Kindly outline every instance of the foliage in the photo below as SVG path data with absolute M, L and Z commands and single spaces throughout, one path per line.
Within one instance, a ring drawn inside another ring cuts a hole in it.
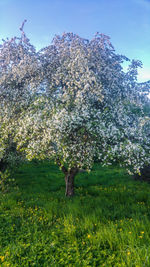
M 6 117 L 9 122 L 9 131 L 7 126 L 5 131 L 17 145 L 17 149 L 25 153 L 28 159 L 53 159 L 60 167 L 64 171 L 65 175 L 75 169 L 78 170 L 83 169 L 90 170 L 96 157 L 105 166 L 117 161 L 126 166 L 130 172 L 139 172 L 143 164 L 149 164 L 150 160 L 150 138 L 145 133 L 146 124 L 150 122 L 143 115 L 143 101 L 147 99 L 143 93 L 146 87 L 137 85 L 137 69 L 141 66 L 141 62 L 133 60 L 131 62 L 124 56 L 116 54 L 109 37 L 102 34 L 97 33 L 92 40 L 87 40 L 72 33 L 65 33 L 61 36 L 55 36 L 51 45 L 44 48 L 37 53 L 35 49 L 30 43 L 23 30 L 24 22 L 21 28 L 22 34 L 20 38 L 13 38 L 10 40 L 5 40 L 0 49 L 0 93 L 2 112 L 6 114 Z M 130 62 L 128 70 L 125 74 L 121 65 L 124 60 Z
M 9 119 L 12 114 L 13 113 L 5 113 L 6 109 L 1 109 L 0 114 L 0 146 L 1 144 L 0 151 L 0 191 L 5 192 L 9 190 L 14 183 L 14 179 L 10 177 L 12 176 L 11 175 L 15 170 L 16 166 L 17 166 L 24 161 L 25 161 L 25 157 L 22 153 L 18 152 L 16 148 L 16 144 L 13 139 L 13 135 L 15 130 L 13 122 L 13 119 Z
M 97 163 L 90 174 L 84 172 L 77 176 L 76 183 L 76 197 L 69 199 L 65 198 L 63 191 L 65 190 L 63 176 L 59 169 L 51 163 L 47 162 L 38 163 L 29 163 L 20 167 L 16 173 L 16 178 L 19 190 L 0 196 L 0 266 L 7 266 L 78 266 L 82 267 L 93 266 L 139 266 L 150 266 L 150 223 L 149 219 L 150 209 L 150 186 L 146 183 L 140 183 L 134 181 L 126 174 L 124 170 L 117 167 L 101 167 Z
M 140 171 L 140 175 L 136 174 L 135 176 L 134 174 L 134 178 L 138 180 L 150 182 L 150 165 L 146 166 L 147 165 L 143 166 L 143 167 Z
M 93 40 L 89 41 L 71 33 L 66 33 L 61 36 L 56 36 L 51 45 L 41 50 L 38 55 L 41 63 L 41 75 L 40 82 L 43 87 L 43 91 L 38 89 L 38 96 L 34 98 L 32 102 L 28 108 L 28 112 L 24 111 L 19 121 L 16 137 L 18 148 L 26 152 L 28 159 L 39 158 L 39 159 L 52 158 L 58 163 L 60 167 L 67 166 L 68 169 L 75 167 L 79 169 L 90 169 L 96 156 L 101 163 L 108 165 L 117 160 L 127 167 L 131 172 L 138 172 L 143 164 L 149 162 L 149 139 L 143 135 L 143 126 L 145 122 L 143 115 L 141 92 L 136 82 L 137 68 L 141 63 L 137 61 L 132 61 L 126 74 L 122 71 L 121 63 L 128 58 L 116 54 L 114 49 L 107 36 L 98 33 Z
M 15 185 L 15 180 L 12 176 L 12 174 L 10 170 L 8 170 L 8 168 L 4 171 L 4 170 L 2 171 L 4 172 L 0 171 L 0 191 L 3 193 L 5 193 L 14 189 Z

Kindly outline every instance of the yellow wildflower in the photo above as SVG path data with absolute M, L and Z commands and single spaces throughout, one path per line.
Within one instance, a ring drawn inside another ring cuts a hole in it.
M 0 256 L 1 263 L 2 262 L 3 262 L 5 257 L 4 256 Z

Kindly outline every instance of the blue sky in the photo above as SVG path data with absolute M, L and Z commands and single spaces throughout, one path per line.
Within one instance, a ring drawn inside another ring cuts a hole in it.
M 91 39 L 97 31 L 105 34 L 111 36 L 111 41 L 115 48 L 117 53 L 125 55 L 131 59 L 140 59 L 143 63 L 143 69 L 139 71 L 138 79 L 140 82 L 150 80 L 150 0 L 0 0 L 0 39 L 16 35 L 19 36 L 19 28 L 24 19 L 28 19 L 24 29 L 31 42 L 38 49 L 47 45 L 50 43 L 55 34 L 61 34 L 64 32 L 73 32 L 78 34 L 82 37 Z

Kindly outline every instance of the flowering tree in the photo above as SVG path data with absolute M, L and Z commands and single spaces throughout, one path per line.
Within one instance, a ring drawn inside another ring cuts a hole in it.
M 13 129 L 15 128 L 13 139 L 17 144 L 17 149 L 26 153 L 26 157 L 30 160 L 35 158 L 40 159 L 53 159 L 59 166 L 65 175 L 66 189 L 66 196 L 72 196 L 74 193 L 74 177 L 81 169 L 90 170 L 95 159 L 98 159 L 101 164 L 108 165 L 116 161 L 127 167 L 130 172 L 139 172 L 143 164 L 150 162 L 150 139 L 144 136 L 143 131 L 146 121 L 143 117 L 143 100 L 142 87 L 138 86 L 136 79 L 137 75 L 137 68 L 142 64 L 137 61 L 130 62 L 128 71 L 124 73 L 121 66 L 124 60 L 130 60 L 123 56 L 117 55 L 108 37 L 102 34 L 97 33 L 95 37 L 90 41 L 82 38 L 72 33 L 65 33 L 61 36 L 55 36 L 51 45 L 43 49 L 38 52 L 31 46 L 22 29 L 22 37 L 19 39 L 14 39 L 10 41 L 5 41 L 1 49 L 1 57 L 5 59 L 5 64 L 0 73 L 0 85 L 2 97 L 5 103 L 6 93 L 11 99 L 12 110 L 13 114 L 17 114 L 12 120 Z M 9 54 L 9 61 L 7 54 Z
M 0 172 L 6 169 L 8 165 L 11 165 L 18 161 L 22 156 L 19 156 L 15 148 L 14 137 L 16 123 L 20 113 L 22 109 L 27 107 L 32 97 L 34 89 L 33 88 L 33 80 L 36 85 L 35 76 L 38 81 L 38 74 L 37 76 L 38 67 L 37 58 L 35 50 L 33 46 L 29 42 L 23 30 L 23 23 L 20 29 L 22 33 L 20 38 L 15 37 L 11 39 L 3 40 L 3 42 L 0 46 Z

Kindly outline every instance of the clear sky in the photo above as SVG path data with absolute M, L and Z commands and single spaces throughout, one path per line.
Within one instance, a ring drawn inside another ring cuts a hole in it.
M 122 54 L 132 59 L 140 59 L 143 63 L 143 69 L 139 71 L 138 79 L 140 82 L 150 80 L 150 0 L 0 0 L 0 39 L 8 37 L 19 36 L 19 29 L 24 19 L 28 19 L 24 29 L 31 42 L 38 49 L 42 48 L 50 43 L 55 34 L 61 34 L 64 32 L 71 32 L 79 34 L 81 37 L 92 38 L 97 31 L 105 34 L 111 36 L 111 41 L 115 48 L 117 53 Z

